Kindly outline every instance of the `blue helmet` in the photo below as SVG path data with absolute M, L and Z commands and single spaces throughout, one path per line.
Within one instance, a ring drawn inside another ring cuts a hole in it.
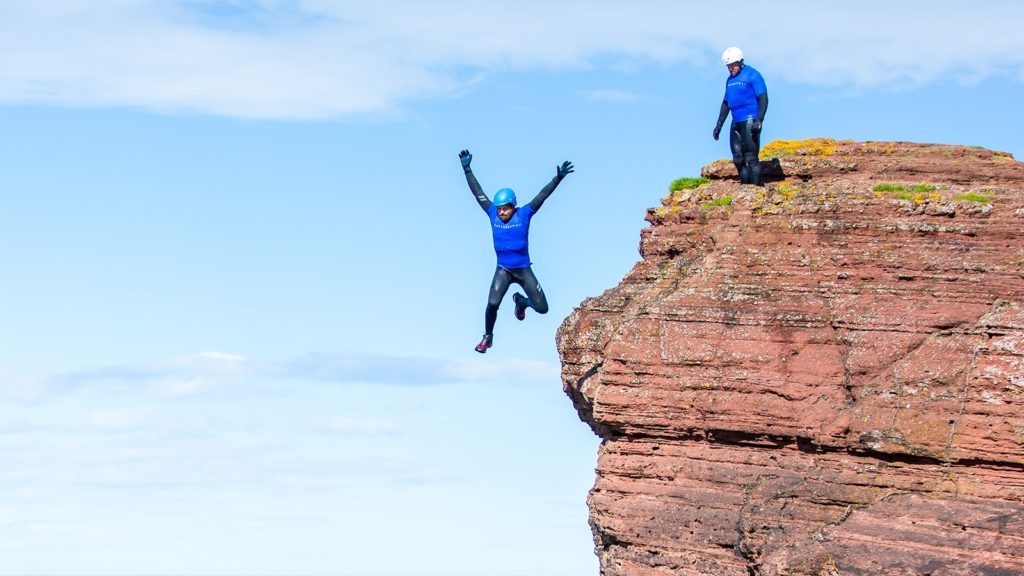
M 494 197 L 493 204 L 497 206 L 500 206 L 508 204 L 516 205 L 516 197 L 514 191 L 508 187 L 498 190 Z

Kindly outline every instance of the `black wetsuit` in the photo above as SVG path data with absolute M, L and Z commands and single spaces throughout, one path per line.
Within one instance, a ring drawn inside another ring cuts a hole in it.
M 761 168 L 759 157 L 760 139 L 761 129 L 755 129 L 753 118 L 739 122 L 732 122 L 730 133 L 730 146 L 733 156 L 733 161 L 737 168 L 741 183 L 749 184 L 762 185 Z
M 734 121 L 731 125 L 730 134 L 730 146 L 734 162 L 742 183 L 747 184 L 763 185 L 759 155 L 761 126 L 767 110 L 768 102 L 767 90 L 763 92 L 750 97 L 749 104 L 753 103 L 752 98 L 756 97 L 757 109 L 756 118 L 750 117 L 752 110 L 748 111 L 746 115 L 737 120 L 734 112 Z M 728 99 L 724 99 L 722 104 L 715 131 L 715 139 L 731 110 Z M 763 80 L 755 70 L 749 69 L 763 82 Z
M 548 313 L 548 304 L 544 292 L 530 266 L 505 267 L 499 262 L 492 279 L 485 312 L 485 335 L 492 335 L 499 307 L 512 282 L 518 284 L 526 291 L 525 304 L 540 314 Z M 483 191 L 471 169 L 467 167 L 464 169 L 469 187 L 482 209 L 487 213 L 491 214 L 492 202 Z M 529 209 L 536 213 L 562 180 L 557 175 L 529 202 Z

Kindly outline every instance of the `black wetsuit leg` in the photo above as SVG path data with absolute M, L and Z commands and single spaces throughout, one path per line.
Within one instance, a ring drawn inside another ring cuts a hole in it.
M 762 185 L 761 168 L 759 157 L 759 148 L 760 132 L 753 129 L 754 119 L 749 119 L 744 121 L 732 123 L 730 143 L 732 149 L 734 163 L 737 167 L 741 182 L 747 184 Z
M 745 184 L 749 183 L 749 171 L 746 165 L 743 148 L 743 139 L 741 123 L 732 123 L 730 129 L 730 146 L 733 157 L 734 166 L 736 166 L 741 183 Z
M 498 266 L 495 271 L 492 281 L 488 297 L 487 305 L 485 311 L 485 335 L 493 335 L 493 330 L 496 320 L 499 307 L 510 285 L 513 280 L 512 276 L 507 269 Z
M 522 286 L 527 296 L 526 304 L 538 313 L 543 314 L 547 313 L 549 309 L 545 294 L 535 275 L 530 267 L 509 269 L 498 266 L 493 276 L 485 312 L 485 335 L 492 335 L 499 307 L 511 284 L 515 283 Z
M 547 313 L 549 308 L 544 292 L 531 268 L 529 267 L 507 270 L 513 276 L 513 281 L 522 286 L 526 294 L 527 298 L 525 302 L 528 306 L 538 313 L 543 314 Z
M 761 164 L 759 160 L 760 139 L 761 131 L 753 129 L 754 120 L 747 120 L 747 126 L 750 137 L 750 145 L 749 152 L 745 151 L 745 154 L 750 171 L 750 175 L 751 183 L 758 186 L 763 186 L 761 171 Z

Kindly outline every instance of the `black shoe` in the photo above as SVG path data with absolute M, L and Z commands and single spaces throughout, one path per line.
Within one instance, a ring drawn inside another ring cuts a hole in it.
M 479 344 L 476 345 L 475 350 L 480 353 L 485 353 L 493 344 L 493 335 L 485 334 Z
M 515 304 L 514 314 L 516 319 L 521 321 L 525 319 L 525 315 L 527 307 L 527 298 L 516 291 L 513 296 Z

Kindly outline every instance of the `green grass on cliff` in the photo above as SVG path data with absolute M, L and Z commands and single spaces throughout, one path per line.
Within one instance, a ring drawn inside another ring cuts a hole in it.
M 885 183 L 883 184 L 879 184 L 874 186 L 872 190 L 875 192 L 902 192 L 906 191 L 906 187 L 902 185 L 898 184 L 893 184 Z
M 934 185 L 928 184 L 919 184 L 908 186 L 901 184 L 882 183 L 874 186 L 872 190 L 875 192 L 899 192 L 922 193 L 933 192 L 938 188 Z
M 683 177 L 672 181 L 669 187 L 670 192 L 692 189 L 695 189 L 711 181 L 709 179 L 701 177 Z
M 967 193 L 962 195 L 954 196 L 952 200 L 959 201 L 968 201 L 982 203 L 987 203 L 991 202 L 991 198 L 981 195 L 973 193 Z
M 731 205 L 732 200 L 731 196 L 727 195 L 717 199 L 712 200 L 701 205 L 700 208 L 704 210 L 715 207 L 726 206 Z

